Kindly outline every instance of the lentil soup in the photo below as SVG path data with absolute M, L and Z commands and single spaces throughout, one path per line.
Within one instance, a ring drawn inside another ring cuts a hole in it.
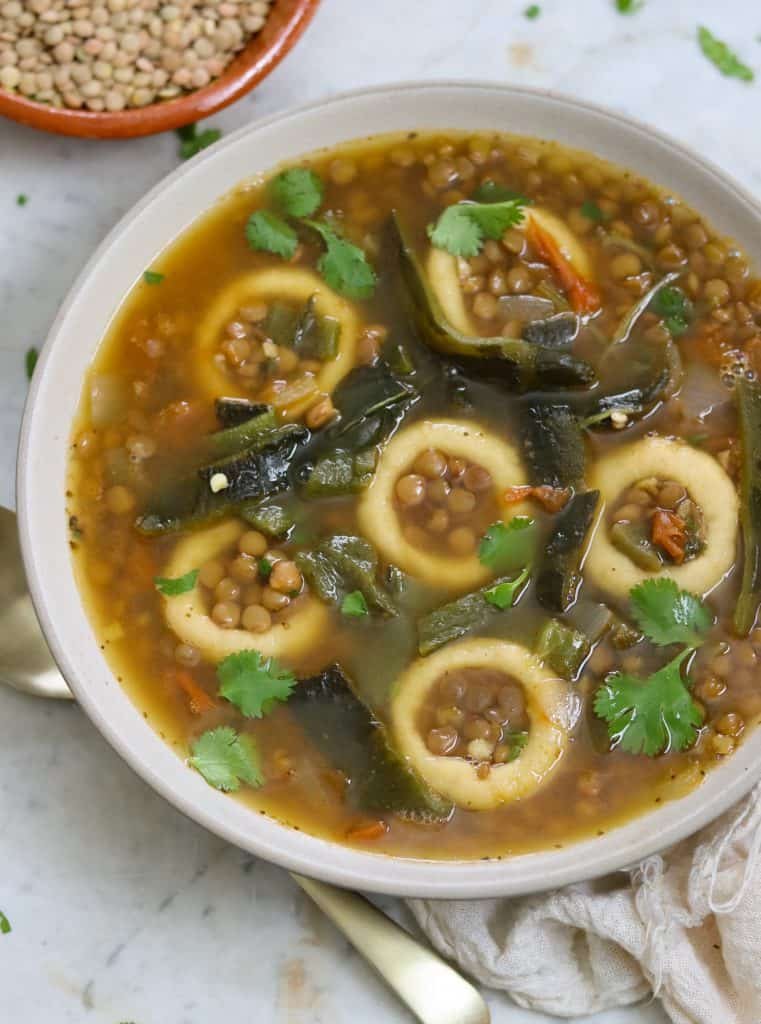
M 455 133 L 382 137 L 318 153 L 231 192 L 167 249 L 128 295 L 90 370 L 72 440 L 67 499 L 75 570 L 94 628 L 113 670 L 147 720 L 205 781 L 292 827 L 377 852 L 436 859 L 497 857 L 570 843 L 600 833 L 696 787 L 712 765 L 731 755 L 761 713 L 758 682 L 761 524 L 751 498 L 759 482 L 751 453 L 761 442 L 761 288 L 742 252 L 673 194 L 591 155 L 531 138 Z

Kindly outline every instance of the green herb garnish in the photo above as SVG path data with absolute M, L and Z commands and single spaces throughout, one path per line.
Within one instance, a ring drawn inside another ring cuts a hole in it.
M 520 193 L 496 182 L 491 179 L 488 179 L 476 187 L 471 196 L 472 200 L 479 203 L 494 203 L 515 200 L 519 201 L 524 205 L 530 205 L 531 201 Z
M 271 657 L 264 659 L 257 650 L 245 650 L 229 655 L 217 667 L 217 676 L 220 683 L 219 694 L 232 703 L 246 717 L 261 718 L 273 710 L 277 703 L 287 701 L 296 682 L 295 676 Z
M 529 736 L 528 731 L 517 731 L 506 734 L 505 739 L 508 744 L 510 749 L 508 759 L 508 764 L 518 758 L 528 744 Z
M 150 285 L 155 285 L 159 284 L 164 280 L 165 276 L 164 274 L 150 270 L 146 270 L 143 274 L 143 278 L 146 283 Z
M 505 230 L 520 223 L 524 219 L 523 208 L 525 202 L 520 197 L 496 202 L 488 203 L 463 201 L 450 206 L 443 211 L 435 225 L 429 225 L 428 234 L 434 246 L 458 256 L 471 257 L 479 253 L 486 238 L 500 239 Z
M 154 577 L 154 585 L 161 594 L 168 597 L 179 596 L 189 592 L 194 589 L 198 579 L 199 573 L 199 569 L 194 569 L 181 576 L 175 578 L 159 577 Z
M 28 196 L 22 193 L 17 195 L 16 200 L 16 204 L 21 207 L 25 206 L 28 202 Z
M 594 712 L 606 722 L 613 746 L 634 754 L 643 753 L 648 756 L 656 756 L 666 750 L 684 750 L 692 744 L 702 723 L 702 715 L 682 678 L 681 666 L 692 650 L 688 649 L 681 652 L 669 663 L 644 680 L 619 672 L 610 675 L 594 697 Z
M 222 726 L 203 733 L 191 746 L 191 755 L 189 762 L 213 788 L 228 792 L 233 792 L 239 789 L 242 782 L 255 787 L 261 786 L 264 781 L 259 755 L 253 739 L 247 735 L 241 736 L 231 727 Z
M 536 540 L 535 520 L 526 516 L 514 516 L 507 525 L 501 522 L 494 523 L 487 530 L 479 545 L 478 556 L 482 564 L 497 572 L 505 572 L 522 570 L 532 562 Z
M 687 330 L 692 313 L 692 305 L 690 301 L 681 289 L 675 286 L 667 286 L 660 289 L 655 296 L 650 307 L 663 318 L 664 325 L 675 338 Z
M 258 571 L 260 576 L 265 580 L 269 579 L 273 568 L 273 563 L 264 557 L 258 560 Z
M 260 210 L 253 213 L 248 219 L 245 229 L 245 235 L 249 245 L 256 250 L 271 252 L 287 260 L 293 259 L 298 245 L 298 237 L 295 230 L 278 215 L 266 210 Z
M 742 62 L 732 50 L 722 41 L 718 39 L 704 26 L 699 26 L 698 31 L 698 41 L 703 54 L 713 63 L 722 74 L 728 77 L 734 77 L 747 82 L 753 81 L 755 76 L 753 70 Z
M 539 17 L 541 13 L 541 9 L 539 5 L 535 4 L 532 4 L 524 10 L 524 15 L 528 20 L 533 20 Z
M 220 130 L 211 128 L 205 130 L 199 133 L 197 124 L 193 123 L 177 129 L 177 134 L 181 142 L 179 153 L 181 159 L 186 160 L 194 156 L 199 152 L 219 140 L 222 134 Z
M 363 617 L 368 615 L 368 607 L 363 593 L 359 590 L 355 590 L 345 596 L 341 604 L 341 613 L 349 617 Z
M 12 927 L 6 915 L 0 910 L 0 934 L 8 934 L 12 931 Z
M 363 250 L 339 236 L 332 227 L 323 222 L 308 220 L 304 222 L 319 234 L 326 246 L 326 250 L 318 261 L 317 268 L 330 287 L 341 294 L 353 299 L 367 299 L 373 294 L 376 283 L 376 275 Z
M 584 217 L 591 221 L 598 223 L 602 222 L 605 218 L 603 212 L 597 203 L 588 199 L 581 204 L 580 211 Z
M 282 172 L 273 179 L 270 186 L 270 192 L 274 201 L 283 213 L 296 217 L 310 217 L 321 205 L 323 198 L 323 185 L 319 176 L 311 168 L 295 167 Z
M 702 643 L 703 635 L 713 623 L 710 611 L 696 595 L 680 589 L 673 580 L 663 578 L 646 580 L 630 590 L 630 600 L 633 617 L 644 634 L 655 644 L 661 646 L 677 643 L 694 649 Z
M 632 14 L 641 9 L 644 5 L 644 0 L 615 0 L 615 5 L 618 12 L 624 14 Z
M 39 354 L 37 349 L 33 347 L 30 347 L 25 354 L 25 367 L 27 379 L 31 380 L 38 360 Z
M 501 582 L 489 589 L 482 591 L 487 602 L 500 610 L 513 606 L 517 597 L 530 574 L 530 567 L 526 566 L 514 580 Z

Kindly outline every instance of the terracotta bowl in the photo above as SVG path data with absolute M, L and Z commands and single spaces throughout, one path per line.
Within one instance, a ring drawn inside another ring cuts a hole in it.
M 125 138 L 147 135 L 177 128 L 204 118 L 235 101 L 248 92 L 273 70 L 297 42 L 316 11 L 320 0 L 275 0 L 264 26 L 230 64 L 222 75 L 205 87 L 171 100 L 155 103 L 145 107 L 115 112 L 98 112 L 60 108 L 30 100 L 17 94 L 0 89 L 0 115 L 44 131 L 89 138 Z
M 376 133 L 453 129 L 511 131 L 555 140 L 599 154 L 680 193 L 687 202 L 702 212 L 719 232 L 737 240 L 757 267 L 761 265 L 761 205 L 705 159 L 650 127 L 593 105 L 548 93 L 490 85 L 438 82 L 383 87 L 336 97 L 249 124 L 178 168 L 140 201 L 109 234 L 80 275 L 51 328 L 34 375 L 24 417 L 19 454 L 17 495 L 22 552 L 34 604 L 48 643 L 79 704 L 114 748 L 148 783 L 190 817 L 241 848 L 292 870 L 346 886 L 395 894 L 464 899 L 523 893 L 571 883 L 620 869 L 678 841 L 708 823 L 744 795 L 761 776 L 761 727 L 751 731 L 734 755 L 712 770 L 696 790 L 595 837 L 503 859 L 480 861 L 403 859 L 348 847 L 292 829 L 213 789 L 153 730 L 113 676 L 86 615 L 73 573 L 64 498 L 70 429 L 77 409 L 84 375 L 121 301 L 165 246 L 246 175 L 256 175 L 307 152 Z

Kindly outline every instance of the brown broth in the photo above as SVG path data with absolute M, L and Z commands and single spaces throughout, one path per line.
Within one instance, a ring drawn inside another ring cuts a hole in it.
M 247 721 L 224 700 L 196 715 L 177 676 L 180 669 L 215 700 L 218 687 L 213 664 L 184 665 L 154 585 L 176 546 L 178 536 L 143 537 L 133 525 L 168 471 L 191 465 L 203 437 L 218 427 L 194 349 L 194 331 L 221 290 L 242 272 L 282 265 L 278 258 L 251 250 L 243 234 L 248 216 L 265 202 L 263 187 L 246 182 L 216 204 L 162 254 L 152 268 L 166 275 L 159 285 L 136 283 L 94 359 L 73 434 L 68 507 L 76 572 L 95 632 L 117 676 L 147 720 L 184 759 L 194 736 L 223 723 L 253 735 L 261 749 L 267 783 L 237 796 L 255 809 L 305 831 L 387 853 L 436 859 L 499 856 L 556 846 L 604 831 L 698 785 L 707 770 L 732 749 L 761 712 L 756 676 L 761 631 L 741 640 L 731 633 L 730 619 L 739 584 L 735 572 L 709 598 L 717 620 L 692 669 L 695 695 L 705 709 L 705 725 L 694 748 L 653 758 L 607 750 L 605 728 L 591 711 L 591 696 L 611 668 L 642 674 L 664 664 L 662 653 L 645 642 L 621 651 L 604 637 L 573 685 L 584 707 L 560 766 L 533 798 L 487 811 L 456 810 L 446 825 L 414 825 L 390 814 L 385 833 L 370 841 L 352 840 L 351 831 L 368 817 L 346 806 L 330 764 L 304 737 L 285 704 L 258 721 Z M 751 277 L 744 255 L 676 197 L 618 167 L 556 144 L 512 136 L 471 136 L 456 132 L 375 139 L 305 158 L 326 183 L 323 211 L 333 211 L 347 237 L 364 248 L 380 274 L 374 298 L 354 305 L 365 328 L 357 359 L 372 355 L 387 330 L 390 340 L 403 341 L 410 329 L 393 287 L 391 255 L 384 244 L 384 227 L 393 209 L 405 217 L 422 251 L 427 224 L 486 179 L 500 182 L 561 217 L 586 247 L 602 299 L 602 312 L 575 341 L 574 354 L 592 358 L 631 306 L 664 272 L 680 269 L 680 285 L 694 305 L 694 318 L 677 342 L 685 367 L 702 364 L 727 381 L 725 401 L 699 420 L 677 395 L 625 430 L 589 434 L 587 464 L 649 431 L 689 438 L 735 473 L 737 434 L 728 373 L 761 369 L 761 282 Z M 375 713 L 384 720 L 393 681 L 415 656 L 415 618 L 457 595 L 412 581 L 396 618 L 354 622 L 331 609 L 318 641 L 297 657 L 282 660 L 301 678 L 337 659 Z M 490 244 L 462 270 L 466 305 L 482 335 L 515 331 L 515 315 L 503 313 L 502 295 L 558 296 L 559 283 L 546 265 L 513 228 L 501 244 Z M 476 407 L 465 412 L 442 387 L 428 387 L 404 419 L 469 416 L 519 445 L 520 403 L 477 383 L 472 389 Z M 288 554 L 331 532 L 358 533 L 355 497 L 296 502 L 305 531 L 299 542 L 271 544 Z M 530 589 L 510 613 L 493 616 L 483 635 L 508 637 L 531 647 L 546 616 Z M 636 330 L 651 345 L 664 343 L 661 318 L 648 310 Z M 320 249 L 306 243 L 296 265 L 313 268 Z M 530 509 L 545 531 L 550 519 L 537 504 Z M 590 581 L 584 581 L 584 597 L 606 599 Z M 91 385 L 114 392 L 90 401 Z

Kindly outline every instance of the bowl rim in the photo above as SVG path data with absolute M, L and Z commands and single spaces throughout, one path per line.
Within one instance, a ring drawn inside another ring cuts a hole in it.
M 0 115 L 42 131 L 83 138 L 116 139 L 144 136 L 178 128 L 205 118 L 234 102 L 250 91 L 278 65 L 295 45 L 315 15 L 321 0 L 275 0 L 268 14 L 268 20 L 226 67 L 220 75 L 204 87 L 168 100 L 115 112 L 80 110 L 40 103 L 0 87 Z
M 587 880 L 627 868 L 695 833 L 747 794 L 761 776 L 761 727 L 723 764 L 711 770 L 703 783 L 684 797 L 674 799 L 609 830 L 604 836 L 578 840 L 562 847 L 484 860 L 443 860 L 411 859 L 361 850 L 296 830 L 212 790 L 198 777 L 198 785 L 182 782 L 182 793 L 160 773 L 154 762 L 161 758 L 135 749 L 103 713 L 92 681 L 84 682 L 77 669 L 77 657 L 57 627 L 50 588 L 44 581 L 45 564 L 39 558 L 33 499 L 33 482 L 44 473 L 44 458 L 33 465 L 31 444 L 45 414 L 38 401 L 57 336 L 95 268 L 145 210 L 180 178 L 196 172 L 219 153 L 250 133 L 355 100 L 393 98 L 401 94 L 428 91 L 459 94 L 485 91 L 506 98 L 547 101 L 556 108 L 586 112 L 616 128 L 655 140 L 683 162 L 691 163 L 750 212 L 761 226 L 761 203 L 715 164 L 645 122 L 556 91 L 469 80 L 406 81 L 345 91 L 250 122 L 154 186 L 109 232 L 82 269 L 51 326 L 26 401 L 18 449 L 17 486 L 20 543 L 33 603 L 53 656 L 82 707 L 101 734 L 140 777 L 188 817 L 233 844 L 282 867 L 341 886 L 406 897 L 433 898 L 480 898 L 531 893 Z M 166 743 L 159 739 L 159 745 L 179 761 Z

